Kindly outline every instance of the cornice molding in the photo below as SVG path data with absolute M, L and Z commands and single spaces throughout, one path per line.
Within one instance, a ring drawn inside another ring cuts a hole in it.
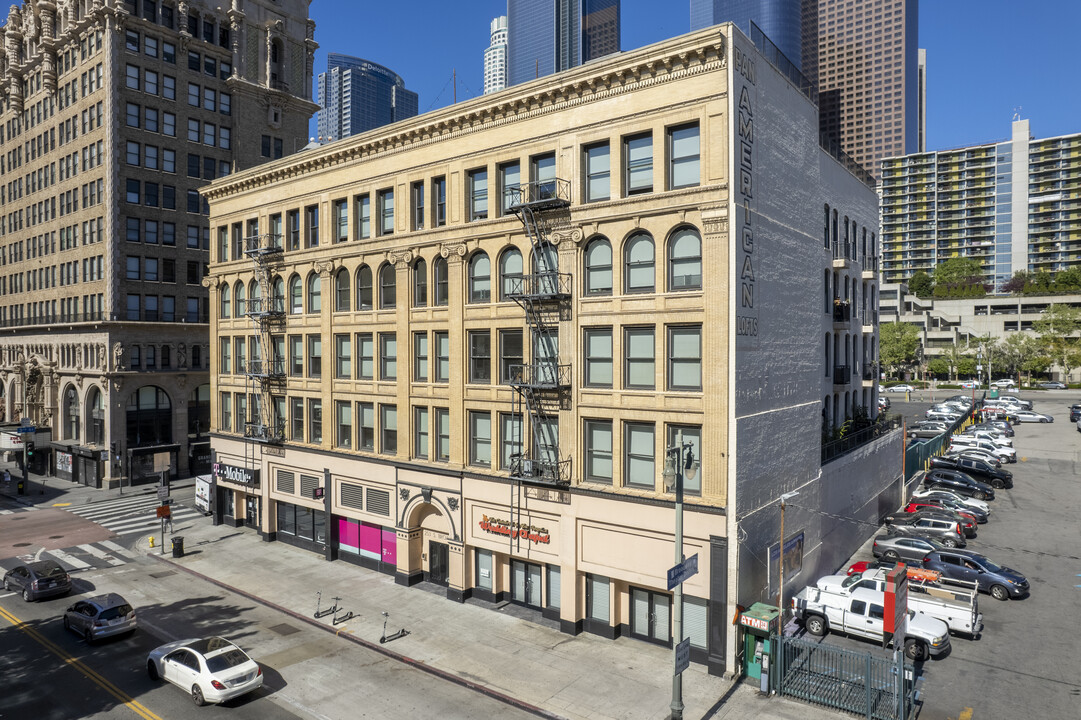
M 262 188 L 315 171 L 329 169 L 469 135 L 476 132 L 542 116 L 700 74 L 724 69 L 726 65 L 726 37 L 718 30 L 706 30 L 574 69 L 558 76 L 552 76 L 452 106 L 444 111 L 428 114 L 296 155 L 216 181 L 200 190 L 209 200 L 219 200 L 232 195 Z

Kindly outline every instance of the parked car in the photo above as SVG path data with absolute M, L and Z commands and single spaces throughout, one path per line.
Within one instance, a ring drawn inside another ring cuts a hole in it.
M 3 587 L 8 592 L 21 592 L 23 599 L 28 602 L 48 597 L 68 594 L 72 588 L 70 576 L 58 563 L 52 560 L 44 560 L 16 566 L 3 575 Z
M 922 480 L 923 488 L 930 490 L 947 490 L 966 497 L 971 497 L 977 500 L 993 500 L 995 496 L 995 491 L 993 487 L 983 482 L 978 481 L 963 472 L 944 468 L 932 467 L 924 473 Z
M 996 432 L 1002 436 L 1007 438 L 1011 438 L 1015 436 L 1015 432 L 1012 425 L 1008 422 L 996 420 L 988 420 L 969 426 L 966 431 L 985 430 L 995 433 Z
M 147 673 L 152 680 L 165 679 L 189 693 L 195 705 L 201 706 L 207 703 L 220 703 L 250 692 L 262 686 L 263 676 L 261 667 L 234 644 L 220 636 L 204 639 L 191 638 L 168 643 L 150 651 L 147 661 Z
M 1019 422 L 1025 423 L 1027 422 L 1052 423 L 1054 420 L 1053 416 L 1048 415 L 1026 410 L 1021 410 L 1014 413 L 1013 414 L 1018 418 Z
M 997 600 L 1021 597 L 1029 593 L 1029 583 L 1022 574 L 1010 568 L 997 565 L 984 556 L 973 552 L 956 552 L 952 550 L 943 550 L 930 553 L 921 561 L 924 568 L 940 572 L 942 576 L 950 579 L 967 581 L 976 583 L 980 591 L 988 593 Z
M 948 500 L 967 508 L 971 508 L 989 516 L 991 509 L 987 502 L 969 497 L 948 490 L 938 489 L 924 488 L 916 490 L 913 494 L 913 499 L 924 499 L 933 501 L 944 500 Z
M 849 566 L 845 576 L 862 575 L 869 570 L 872 571 L 884 569 L 889 571 L 895 567 L 895 562 L 872 560 L 874 561 L 858 561 Z M 915 564 L 906 564 L 906 574 L 909 581 L 935 582 L 941 577 L 939 573 L 924 569 L 917 560 Z M 915 538 L 903 538 L 910 541 L 924 543 L 930 542 Z
M 1012 378 L 1003 378 L 993 382 L 992 385 L 999 388 L 1016 388 L 1017 386 L 1015 382 Z
M 980 524 L 986 523 L 989 519 L 987 514 L 975 508 L 971 508 L 952 501 L 947 498 L 914 498 L 905 506 L 904 511 L 910 513 L 925 510 L 949 512 L 955 512 Z
M 1076 426 L 1079 432 L 1081 432 L 1081 418 L 1079 418 L 1076 424 Z
M 1042 389 L 1059 389 L 1063 390 L 1067 389 L 1067 385 L 1059 381 L 1047 381 L 1045 382 L 1041 382 L 1036 386 Z
M 965 381 L 960 384 L 960 387 L 966 389 L 976 389 L 981 387 L 981 384 L 979 380 L 971 380 L 969 381 Z
M 995 468 L 1000 468 L 1003 461 L 1000 457 L 996 456 L 985 450 L 979 448 L 959 446 L 954 446 L 947 449 L 945 455 L 952 457 L 962 457 L 980 460 Z
M 1013 441 L 1000 429 L 992 427 L 980 426 L 971 426 L 958 434 L 966 436 L 989 441 L 996 445 L 1004 447 L 1013 447 Z
M 888 392 L 912 392 L 917 391 L 915 387 L 909 384 L 898 384 L 886 388 L 885 391 Z
M 951 424 L 955 422 L 962 417 L 961 413 L 952 412 L 930 409 L 925 412 L 925 418 L 929 420 L 937 420 L 947 422 Z
M 909 427 L 908 431 L 909 437 L 926 438 L 932 438 L 946 433 L 951 425 L 943 421 L 920 421 Z
M 972 515 L 955 511 L 947 508 L 925 508 L 908 511 L 902 508 L 902 512 L 887 516 L 887 522 L 893 524 L 902 524 L 905 517 L 925 517 L 934 519 L 943 518 L 954 521 L 960 526 L 963 535 L 969 539 L 976 537 L 978 529 L 976 520 Z
M 985 419 L 989 419 L 993 420 L 1006 422 L 1012 425 L 1020 423 L 1015 414 L 1006 408 L 994 406 L 984 406 L 980 411 Z
M 888 534 L 901 534 L 928 537 L 937 540 L 947 547 L 964 547 L 966 543 L 963 523 L 956 518 L 940 513 L 909 513 L 901 512 L 890 515 L 885 518 L 886 529 Z
M 891 402 L 889 398 L 883 396 L 879 396 L 878 401 L 878 406 L 880 410 L 885 411 L 889 410 L 891 406 Z
M 1032 408 L 1032 401 L 1023 399 L 1013 395 L 1000 395 L 999 400 L 1015 404 L 1020 405 L 1022 409 L 1031 410 Z
M 956 470 L 962 472 L 976 480 L 990 484 L 994 489 L 1013 488 L 1013 475 L 1008 471 L 997 468 L 983 460 L 969 457 L 949 456 L 931 457 L 929 462 L 931 468 L 941 468 L 949 470 Z
M 984 440 L 968 435 L 954 435 L 950 440 L 949 452 L 957 451 L 962 452 L 973 450 L 980 450 L 995 458 L 1000 462 L 1012 463 L 1016 462 L 1016 453 L 1015 448 L 1000 446 L 988 440 Z
M 1081 418 L 1081 404 L 1075 404 L 1070 406 L 1070 421 L 1075 422 Z
M 64 627 L 84 637 L 89 644 L 102 638 L 135 631 L 137 624 L 134 609 L 123 597 L 114 592 L 79 601 L 67 608 L 63 618 Z
M 950 548 L 934 539 L 909 535 L 887 534 L 879 534 L 874 539 L 871 550 L 874 557 L 892 563 L 899 561 L 911 564 L 922 566 L 922 561 L 929 553 Z
M 971 396 L 966 394 L 957 394 L 948 398 L 943 402 L 955 402 L 963 404 L 967 407 L 971 408 L 973 404 L 973 400 Z

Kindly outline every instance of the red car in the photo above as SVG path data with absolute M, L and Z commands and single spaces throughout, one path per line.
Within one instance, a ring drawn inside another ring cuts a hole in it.
M 915 580 L 935 582 L 942 576 L 939 572 L 906 565 L 906 574 L 909 580 Z M 847 575 L 860 574 L 869 569 L 876 569 L 882 568 L 893 569 L 894 563 L 875 561 L 858 561 L 850 566 L 847 571 Z
M 957 519 L 963 530 L 966 537 L 974 537 L 976 532 L 977 521 L 974 515 L 928 501 L 916 499 L 906 505 L 904 509 L 905 513 L 914 513 L 926 511 L 948 515 Z

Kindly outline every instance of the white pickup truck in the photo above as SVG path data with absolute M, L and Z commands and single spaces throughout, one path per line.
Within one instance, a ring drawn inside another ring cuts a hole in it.
M 843 595 L 808 585 L 791 600 L 795 617 L 803 623 L 809 633 L 821 636 L 832 630 L 880 642 L 884 639 L 885 596 L 883 592 L 859 588 Z M 944 622 L 919 613 L 909 611 L 906 634 L 903 639 L 904 654 L 911 660 L 918 661 L 942 654 L 950 647 L 949 630 Z M 895 636 L 893 643 L 899 642 Z
M 921 581 L 908 580 L 908 610 L 943 621 L 950 631 L 975 637 L 979 634 L 983 626 L 982 614 L 978 612 L 977 590 L 959 585 L 941 586 Z M 818 588 L 842 595 L 850 595 L 853 591 L 862 588 L 884 593 L 886 589 L 886 569 L 881 568 L 850 575 L 833 575 L 820 578 L 816 584 Z

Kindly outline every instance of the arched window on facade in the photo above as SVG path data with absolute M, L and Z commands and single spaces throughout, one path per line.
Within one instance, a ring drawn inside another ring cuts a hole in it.
M 345 312 L 350 310 L 351 295 L 350 280 L 350 275 L 347 269 L 341 268 L 336 275 L 335 284 L 335 312 Z
M 64 399 L 64 417 L 65 439 L 75 441 L 79 441 L 79 401 L 78 394 L 74 386 L 69 385 L 65 390 Z
M 584 254 L 585 264 L 585 294 L 590 295 L 611 295 L 613 288 L 613 258 L 611 244 L 607 238 L 600 236 L 589 241 Z
M 321 276 L 317 273 L 313 273 L 308 277 L 307 300 L 307 312 L 313 314 L 321 312 Z
M 293 275 L 289 281 L 289 314 L 301 314 L 303 311 L 303 291 L 301 278 L 297 275 Z
M 392 309 L 396 307 L 396 274 L 394 265 L 386 262 L 380 269 L 379 273 L 380 309 Z
M 428 302 L 428 291 L 427 264 L 423 258 L 418 258 L 414 264 L 412 269 L 413 281 L 413 307 L 426 307 Z
M 364 310 L 371 310 L 373 307 L 373 280 L 371 268 L 366 265 L 361 265 L 357 272 L 355 309 L 359 311 Z
M 219 288 L 220 302 L 220 319 L 227 319 L 231 317 L 232 291 L 228 284 L 224 284 Z
M 655 288 L 655 252 L 653 238 L 645 233 L 640 233 L 631 237 L 625 247 L 625 255 L 624 260 L 625 292 L 632 293 L 653 292 Z
M 502 254 L 499 261 L 500 279 L 500 300 L 506 300 L 509 295 L 522 292 L 522 279 L 524 268 L 522 254 L 517 248 L 508 248 Z
M 468 266 L 468 303 L 484 303 L 491 301 L 491 264 L 488 255 L 483 252 L 477 252 L 470 259 Z
M 105 424 L 103 394 L 99 388 L 93 386 L 87 395 L 86 411 L 87 443 L 97 445 L 104 445 L 105 439 Z
M 442 257 L 437 257 L 433 263 L 433 275 L 434 283 L 433 306 L 444 306 L 448 305 L 449 299 L 449 268 L 447 260 Z
M 674 232 L 669 242 L 668 259 L 669 268 L 668 291 L 676 291 L 702 289 L 702 242 L 697 230 L 693 228 L 682 228 Z

